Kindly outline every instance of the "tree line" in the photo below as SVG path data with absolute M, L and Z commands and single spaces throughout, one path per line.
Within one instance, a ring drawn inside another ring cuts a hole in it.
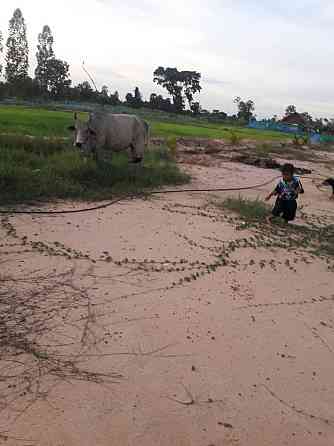
M 195 100 L 195 95 L 201 92 L 201 73 L 194 71 L 180 71 L 176 68 L 164 67 L 160 66 L 153 72 L 153 82 L 165 89 L 169 96 L 164 98 L 162 94 L 152 93 L 148 100 L 144 100 L 143 96 L 138 87 L 132 92 L 127 93 L 123 102 L 117 91 L 110 92 L 108 86 L 104 85 L 100 91 L 93 89 L 91 84 L 87 81 L 73 85 L 70 75 L 70 67 L 69 63 L 56 56 L 54 50 L 54 37 L 49 26 L 45 25 L 37 38 L 36 65 L 33 78 L 29 76 L 29 49 L 26 24 L 21 10 L 17 8 L 9 22 L 8 33 L 6 44 L 0 29 L 0 98 L 13 97 L 25 99 L 32 99 L 39 98 L 44 99 L 67 100 L 99 103 L 109 105 L 123 104 L 135 108 L 145 107 L 172 113 L 184 113 L 202 116 L 214 121 L 223 121 L 241 124 L 249 122 L 255 115 L 255 104 L 253 100 L 244 100 L 239 97 L 235 98 L 234 102 L 237 108 L 237 113 L 229 116 L 224 111 L 216 110 L 210 112 L 202 108 L 199 102 Z M 334 121 L 325 119 L 314 119 L 307 113 L 299 113 L 309 125 L 321 130 L 334 128 Z M 285 116 L 296 114 L 297 110 L 293 104 L 286 108 Z M 272 116 L 271 121 L 278 121 L 277 116 Z M 2 74 L 5 81 L 1 82 Z
M 122 103 L 134 108 L 146 107 L 173 113 L 183 113 L 211 115 L 213 119 L 224 119 L 228 118 L 226 113 L 216 110 L 212 113 L 201 108 L 200 103 L 194 99 L 195 95 L 201 92 L 201 73 L 194 71 L 180 71 L 176 68 L 165 67 L 158 67 L 153 74 L 153 82 L 165 89 L 169 96 L 164 98 L 162 94 L 152 93 L 148 100 L 144 100 L 143 96 L 138 87 L 126 94 L 125 101 L 122 102 L 118 92 L 110 92 L 108 86 L 104 85 L 100 91 L 93 89 L 91 83 L 87 81 L 73 85 L 70 75 L 70 67 L 69 63 L 55 56 L 54 39 L 51 29 L 48 25 L 43 26 L 41 33 L 37 36 L 36 66 L 33 77 L 29 77 L 29 69 L 30 65 L 26 23 L 22 12 L 19 8 L 14 11 L 13 17 L 9 20 L 8 36 L 5 44 L 2 32 L 0 30 L 0 78 L 4 74 L 4 81 L 0 82 L 0 98 L 13 97 L 25 99 L 32 99 L 36 98 L 62 100 L 63 99 L 76 101 L 95 102 L 111 105 L 117 105 Z M 237 97 L 238 114 L 228 117 L 232 120 L 243 120 L 248 121 L 254 111 L 254 101 L 243 101 Z
M 0 82 L 0 98 L 9 97 L 32 98 L 38 97 L 56 99 L 63 99 L 99 102 L 105 104 L 116 105 L 122 103 L 118 92 L 111 93 L 105 84 L 100 91 L 96 91 L 88 81 L 83 82 L 73 86 L 70 76 L 70 64 L 56 56 L 54 50 L 54 37 L 49 26 L 45 25 L 37 38 L 36 65 L 33 78 L 29 76 L 29 47 L 27 37 L 27 29 L 23 13 L 19 8 L 14 11 L 13 17 L 9 20 L 8 37 L 5 45 L 2 32 L 0 30 L 0 76 L 4 75 L 5 82 Z M 159 67 L 154 73 L 154 82 L 166 89 L 172 98 L 166 98 L 152 92 L 149 101 L 145 101 L 137 86 L 133 92 L 126 94 L 125 103 L 132 107 L 150 106 L 152 108 L 172 112 L 185 112 L 186 100 L 190 110 L 194 113 L 198 113 L 200 109 L 199 103 L 194 101 L 194 94 L 199 93 L 201 89 L 200 82 L 201 74 L 194 71 L 180 71 L 175 68 L 167 68 Z

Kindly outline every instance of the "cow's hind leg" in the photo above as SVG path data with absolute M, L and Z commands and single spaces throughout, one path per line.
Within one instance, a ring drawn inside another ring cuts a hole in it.
M 142 154 L 139 152 L 134 144 L 131 144 L 131 157 L 132 155 L 131 163 L 136 164 L 140 164 L 142 162 L 143 158 Z

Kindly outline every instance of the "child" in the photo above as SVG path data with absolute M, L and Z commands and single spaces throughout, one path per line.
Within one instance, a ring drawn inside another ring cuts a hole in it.
M 269 201 L 273 196 L 277 196 L 276 203 L 272 212 L 273 216 L 276 217 L 282 216 L 286 222 L 292 221 L 295 219 L 297 207 L 297 200 L 299 193 L 304 193 L 302 185 L 298 177 L 293 174 L 295 170 L 293 164 L 285 164 L 282 169 L 282 179 L 277 186 L 273 192 L 266 197 L 266 201 Z
M 333 192 L 331 197 L 329 198 L 332 200 L 334 200 L 334 178 L 329 178 L 325 180 L 322 184 L 322 185 L 327 186 L 333 187 L 332 188 L 332 192 Z

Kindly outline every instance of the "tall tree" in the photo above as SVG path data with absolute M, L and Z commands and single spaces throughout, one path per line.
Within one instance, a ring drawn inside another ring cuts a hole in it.
M 142 96 L 138 87 L 136 87 L 133 94 L 130 92 L 126 94 L 126 101 L 129 106 L 136 108 L 140 108 L 143 104 Z
M 190 109 L 193 102 L 193 95 L 200 92 L 202 88 L 200 85 L 201 74 L 195 71 L 180 71 L 176 68 L 168 68 L 160 67 L 154 71 L 154 82 L 166 89 L 171 96 L 172 96 L 174 105 L 177 111 L 182 111 L 185 107 L 185 99 L 187 99 Z
M 286 108 L 285 112 L 285 116 L 289 116 L 297 113 L 297 109 L 295 105 L 290 105 Z
M 103 85 L 99 94 L 99 102 L 102 104 L 108 104 L 110 101 L 109 90 L 108 86 L 104 85 Z
M 61 60 L 53 58 L 48 61 L 48 77 L 49 75 L 48 85 L 50 94 L 55 97 L 64 97 L 66 94 L 71 84 L 69 72 L 69 64 Z
M 104 85 L 103 84 L 101 91 L 101 95 L 104 97 L 108 98 L 109 96 L 109 90 L 108 86 Z
M 120 99 L 118 91 L 115 91 L 114 94 L 110 94 L 109 101 L 111 105 L 118 105 L 120 103 Z
M 15 9 L 13 16 L 9 23 L 9 35 L 7 40 L 6 69 L 6 78 L 9 83 L 17 83 L 27 78 L 28 74 L 29 63 L 28 58 L 29 54 L 28 43 L 26 33 L 26 26 L 24 18 L 20 9 Z
M 171 102 L 170 98 L 165 99 L 160 95 L 158 95 L 154 93 L 152 93 L 150 97 L 149 106 L 153 109 L 157 109 L 169 112 L 175 112 L 175 108 Z
M 1 76 L 3 67 L 2 65 L 2 61 L 3 45 L 3 38 L 1 30 L 0 33 L 0 78 Z
M 135 88 L 134 96 L 133 105 L 138 108 L 142 106 L 143 102 L 142 95 L 138 87 Z
M 36 57 L 37 59 L 37 66 L 35 72 L 35 77 L 41 86 L 42 90 L 46 91 L 49 89 L 50 75 L 50 67 L 49 63 L 54 57 L 53 45 L 54 41 L 50 27 L 48 25 L 44 25 L 42 32 L 38 36 L 38 41 Z
M 198 102 L 193 102 L 191 105 L 191 110 L 194 115 L 198 115 L 200 113 L 201 109 L 200 103 Z
M 128 93 L 127 93 L 125 98 L 128 105 L 131 106 L 132 106 L 134 101 L 134 97 L 132 93 L 130 92 Z
M 182 79 L 184 84 L 184 88 L 185 96 L 188 102 L 190 110 L 196 109 L 194 110 L 199 110 L 200 106 L 199 102 L 198 101 L 194 107 L 193 108 L 194 101 L 194 97 L 193 99 L 194 94 L 199 93 L 201 93 L 200 92 L 202 88 L 200 85 L 201 74 L 194 71 L 183 71 L 182 74 Z
M 95 93 L 90 84 L 88 81 L 85 81 L 80 84 L 79 84 L 74 88 L 76 89 L 78 93 L 79 99 L 84 100 L 91 100 L 95 98 Z
M 238 118 L 244 120 L 248 122 L 253 117 L 253 113 L 255 109 L 255 104 L 253 100 L 243 101 L 240 97 L 236 97 L 238 98 L 235 98 L 234 103 L 236 103 L 238 107 Z

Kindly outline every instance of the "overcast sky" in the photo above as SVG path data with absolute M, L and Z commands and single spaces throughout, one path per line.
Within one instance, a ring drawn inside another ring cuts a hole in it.
M 334 117 L 334 44 L 334 2 L 327 0 L 167 0 L 60 0 L 47 2 L 43 0 L 1 0 L 0 28 L 6 40 L 8 23 L 16 7 L 21 8 L 27 23 L 30 48 L 30 64 L 34 67 L 37 35 L 47 23 L 54 33 L 56 56 L 70 62 L 72 78 L 75 82 L 87 80 L 80 67 L 83 59 L 95 78 L 99 88 L 104 84 L 124 95 L 138 85 L 146 98 L 153 91 L 163 92 L 153 84 L 152 73 L 160 65 L 200 71 L 203 77 L 200 101 L 203 107 L 211 109 L 217 108 L 230 113 L 235 111 L 233 97 L 252 98 L 256 104 L 256 111 L 259 116 L 278 114 L 282 115 L 287 104 L 295 104 L 300 111 L 308 111 L 316 117 Z

